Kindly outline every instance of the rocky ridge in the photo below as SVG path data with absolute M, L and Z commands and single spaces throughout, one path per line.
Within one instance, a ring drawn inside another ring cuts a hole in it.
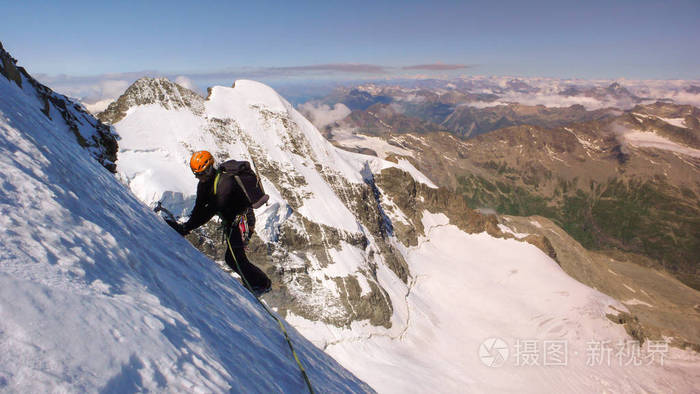
M 138 80 L 134 83 L 115 101 L 110 104 L 105 111 L 101 112 L 97 117 L 102 121 L 110 124 L 114 124 L 118 122 L 126 116 L 126 112 L 129 108 L 140 105 L 157 104 L 167 109 L 177 109 L 186 108 L 199 115 L 203 115 L 203 105 L 204 99 L 196 93 L 171 82 L 166 78 L 152 78 L 146 77 Z
M 80 105 L 75 103 L 67 97 L 56 93 L 36 80 L 22 67 L 17 66 L 17 62 L 0 44 L 0 74 L 26 92 L 30 92 L 37 97 L 42 112 L 47 118 L 60 117 L 81 146 L 87 149 L 93 157 L 99 161 L 104 167 L 113 172 L 116 168 L 115 164 L 118 147 L 117 139 L 110 127 L 93 117 Z

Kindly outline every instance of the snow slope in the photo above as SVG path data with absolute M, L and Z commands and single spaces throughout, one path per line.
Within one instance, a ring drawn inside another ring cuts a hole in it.
M 0 75 L 0 323 L 0 392 L 131 392 L 142 391 L 171 392 L 304 392 L 307 388 L 276 323 L 243 287 L 168 227 L 74 141 L 66 125 L 46 118 L 29 83 L 22 89 Z M 364 392 L 372 390 L 290 327 L 290 336 L 318 392 Z

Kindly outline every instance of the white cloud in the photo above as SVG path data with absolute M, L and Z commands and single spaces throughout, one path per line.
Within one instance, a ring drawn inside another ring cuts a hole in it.
M 179 85 L 185 88 L 193 91 L 199 93 L 201 93 L 193 81 L 189 78 L 183 75 L 181 75 L 176 77 L 174 82 Z
M 351 111 L 347 106 L 341 103 L 337 103 L 332 108 L 328 105 L 315 102 L 307 102 L 298 107 L 299 111 L 305 116 L 319 129 L 320 129 L 332 123 L 342 119 L 349 115 Z
M 128 87 L 132 81 L 124 80 L 116 80 L 106 79 L 108 80 L 84 81 L 79 81 L 74 83 L 69 81 L 49 84 L 52 89 L 62 94 L 79 99 L 85 103 L 94 103 L 108 99 L 113 100 L 119 97 Z
M 106 80 L 104 81 L 100 81 L 98 85 L 97 95 L 102 99 L 112 98 L 116 98 L 123 94 L 126 89 L 130 86 L 131 82 L 126 80 Z
M 677 103 L 682 104 L 687 104 L 695 106 L 700 108 L 700 94 L 696 94 L 687 92 L 677 92 L 668 96 Z
M 145 75 L 145 73 L 127 73 L 123 74 L 118 74 L 91 76 L 86 77 L 62 75 L 52 76 L 41 74 L 34 75 L 36 79 L 58 93 L 74 98 L 81 102 L 92 112 L 106 106 L 105 102 L 109 103 L 115 100 L 138 78 Z
M 608 80 L 593 80 L 515 77 L 503 76 L 464 76 L 461 80 L 473 83 L 475 87 L 471 90 L 475 93 L 494 93 L 499 96 L 498 100 L 490 102 L 478 101 L 465 104 L 471 106 L 481 108 L 507 104 L 515 102 L 527 105 L 544 105 L 548 107 L 568 107 L 572 105 L 579 104 L 590 110 L 612 107 L 623 109 L 629 109 L 638 104 L 652 103 L 661 99 L 669 99 L 676 103 L 700 106 L 700 94 L 691 93 L 684 90 L 692 85 L 700 86 L 699 81 L 673 80 L 632 80 L 628 79 Z M 572 96 L 566 96 L 558 94 L 569 87 L 574 86 L 582 90 L 594 88 L 605 88 L 615 81 L 643 100 L 638 102 L 628 97 L 615 97 L 611 95 L 601 95 L 594 97 L 584 95 Z M 512 79 L 518 79 L 539 90 L 530 92 L 518 92 L 508 89 L 507 82 Z
M 580 96 L 576 97 L 570 97 L 553 94 L 541 94 L 537 93 L 531 94 L 522 94 L 510 92 L 493 101 L 476 101 L 463 104 L 467 106 L 479 108 L 484 108 L 515 103 L 532 106 L 543 105 L 547 107 L 556 108 L 569 107 L 573 105 L 583 105 L 587 110 L 592 110 L 609 107 L 616 107 L 620 108 L 620 102 L 616 102 L 601 100 L 591 97 Z M 626 102 L 622 107 L 626 108 L 629 106 Z
M 88 111 L 93 114 L 98 114 L 106 109 L 114 100 L 112 99 L 103 99 L 105 100 L 101 100 L 94 103 L 83 103 L 83 104 Z

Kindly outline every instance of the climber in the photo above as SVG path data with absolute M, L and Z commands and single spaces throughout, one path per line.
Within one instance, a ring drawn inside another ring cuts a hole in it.
M 207 222 L 216 214 L 222 219 L 227 250 L 225 256 L 225 261 L 230 268 L 241 276 L 244 285 L 255 295 L 259 296 L 269 291 L 272 283 L 265 273 L 249 261 L 244 250 L 250 236 L 254 232 L 255 218 L 252 208 L 257 208 L 267 201 L 268 197 L 264 192 L 257 176 L 251 169 L 248 162 L 231 160 L 224 162 L 216 169 L 213 156 L 207 151 L 197 151 L 191 156 L 190 167 L 198 181 L 196 201 L 188 221 L 174 228 L 183 236 Z

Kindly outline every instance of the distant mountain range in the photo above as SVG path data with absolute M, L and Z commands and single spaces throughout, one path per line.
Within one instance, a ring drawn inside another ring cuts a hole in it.
M 418 87 L 406 87 L 391 85 L 368 84 L 345 88 L 339 88 L 320 102 L 328 105 L 343 104 L 353 111 L 350 116 L 339 121 L 337 127 L 358 129 L 365 133 L 374 134 L 439 131 L 447 131 L 463 139 L 505 127 L 524 124 L 546 127 L 559 127 L 570 123 L 605 119 L 619 114 L 618 107 L 628 107 L 650 100 L 636 96 L 616 81 L 605 87 L 565 85 L 547 93 L 543 88 L 534 87 L 519 79 L 511 79 L 495 83 L 457 80 L 448 82 L 436 81 L 432 86 L 423 84 Z M 572 105 L 549 107 L 541 104 L 528 105 L 519 101 L 524 98 L 532 100 L 543 93 L 550 101 L 558 97 L 561 102 L 575 102 Z M 588 111 L 584 105 L 575 103 L 595 103 L 596 107 L 607 107 Z

